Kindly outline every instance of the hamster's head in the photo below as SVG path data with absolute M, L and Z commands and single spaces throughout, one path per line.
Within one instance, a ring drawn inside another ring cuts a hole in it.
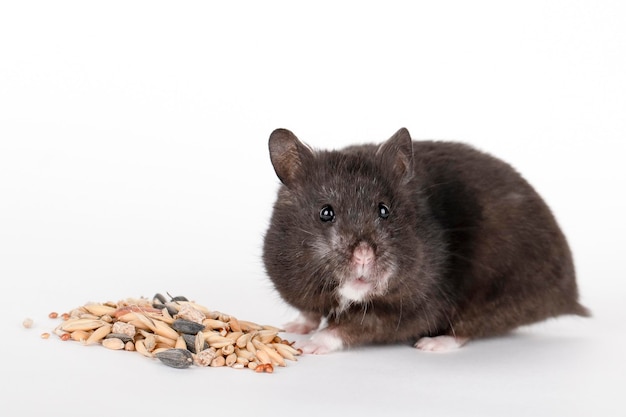
M 268 230 L 265 236 L 263 258 L 267 273 L 283 299 L 298 309 L 325 315 L 332 311 L 339 311 L 354 303 L 365 303 L 379 297 L 387 297 L 403 290 L 404 283 L 399 272 L 415 270 L 420 262 L 420 249 L 424 244 L 416 230 L 420 215 L 415 200 L 415 193 L 407 185 L 413 177 L 413 160 L 412 143 L 408 130 L 402 129 L 381 145 L 361 145 L 333 151 L 314 150 L 303 143 L 290 131 L 278 128 L 271 135 L 269 141 L 270 157 L 277 175 L 281 182 Z

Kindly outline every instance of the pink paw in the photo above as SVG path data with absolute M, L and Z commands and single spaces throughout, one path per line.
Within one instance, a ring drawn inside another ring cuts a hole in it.
M 343 342 L 335 330 L 324 329 L 314 334 L 310 339 L 300 342 L 296 342 L 296 346 L 300 348 L 304 353 L 311 354 L 324 354 L 343 349 Z
M 306 334 L 310 333 L 318 328 L 320 324 L 320 318 L 310 316 L 304 314 L 300 314 L 295 320 L 287 323 L 283 327 L 286 333 L 302 334 Z
M 298 321 L 294 321 L 292 322 L 286 323 L 283 327 L 283 329 L 288 333 L 301 334 L 307 334 L 311 332 L 317 328 L 313 327 L 304 323 L 296 322 Z
M 463 338 L 459 337 L 449 336 L 441 335 L 443 336 L 429 337 L 424 337 L 419 339 L 415 345 L 415 347 L 423 351 L 438 352 L 443 352 L 459 348 L 468 342 L 469 338 Z

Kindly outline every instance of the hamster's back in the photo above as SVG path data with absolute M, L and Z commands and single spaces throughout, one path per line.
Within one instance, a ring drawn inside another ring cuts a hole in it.
M 447 281 L 453 282 L 459 296 L 459 305 L 454 322 L 454 332 L 475 337 L 501 333 L 518 326 L 565 314 L 588 315 L 588 311 L 578 303 L 578 293 L 572 256 L 567 241 L 550 209 L 529 183 L 507 163 L 464 144 L 451 142 L 414 141 L 414 187 L 422 190 L 432 214 L 443 230 L 448 247 Z

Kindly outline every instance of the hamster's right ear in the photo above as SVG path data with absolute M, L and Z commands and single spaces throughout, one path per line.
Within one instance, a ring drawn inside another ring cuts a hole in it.
M 306 160 L 313 158 L 313 154 L 310 148 L 304 144 L 289 130 L 279 128 L 272 132 L 269 139 L 269 146 L 270 158 L 276 173 L 281 182 L 287 186 L 291 186 L 302 169 Z

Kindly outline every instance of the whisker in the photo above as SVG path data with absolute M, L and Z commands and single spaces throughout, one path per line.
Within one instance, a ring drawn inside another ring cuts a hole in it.
M 476 262 L 475 260 L 453 252 L 450 252 L 449 255 L 465 261 L 474 266 L 476 266 L 485 270 L 493 273 L 497 273 L 498 271 L 493 268 L 490 267 L 481 263 Z
M 367 313 L 369 302 L 370 301 L 363 303 L 363 313 L 360 324 L 363 325 Z
M 298 230 L 306 234 L 313 236 L 315 236 L 315 234 L 307 230 L 302 228 L 298 228 Z
M 400 327 L 401 322 L 402 318 L 403 310 L 403 297 L 400 298 L 400 302 L 398 318 L 395 330 L 396 332 L 397 333 Z

